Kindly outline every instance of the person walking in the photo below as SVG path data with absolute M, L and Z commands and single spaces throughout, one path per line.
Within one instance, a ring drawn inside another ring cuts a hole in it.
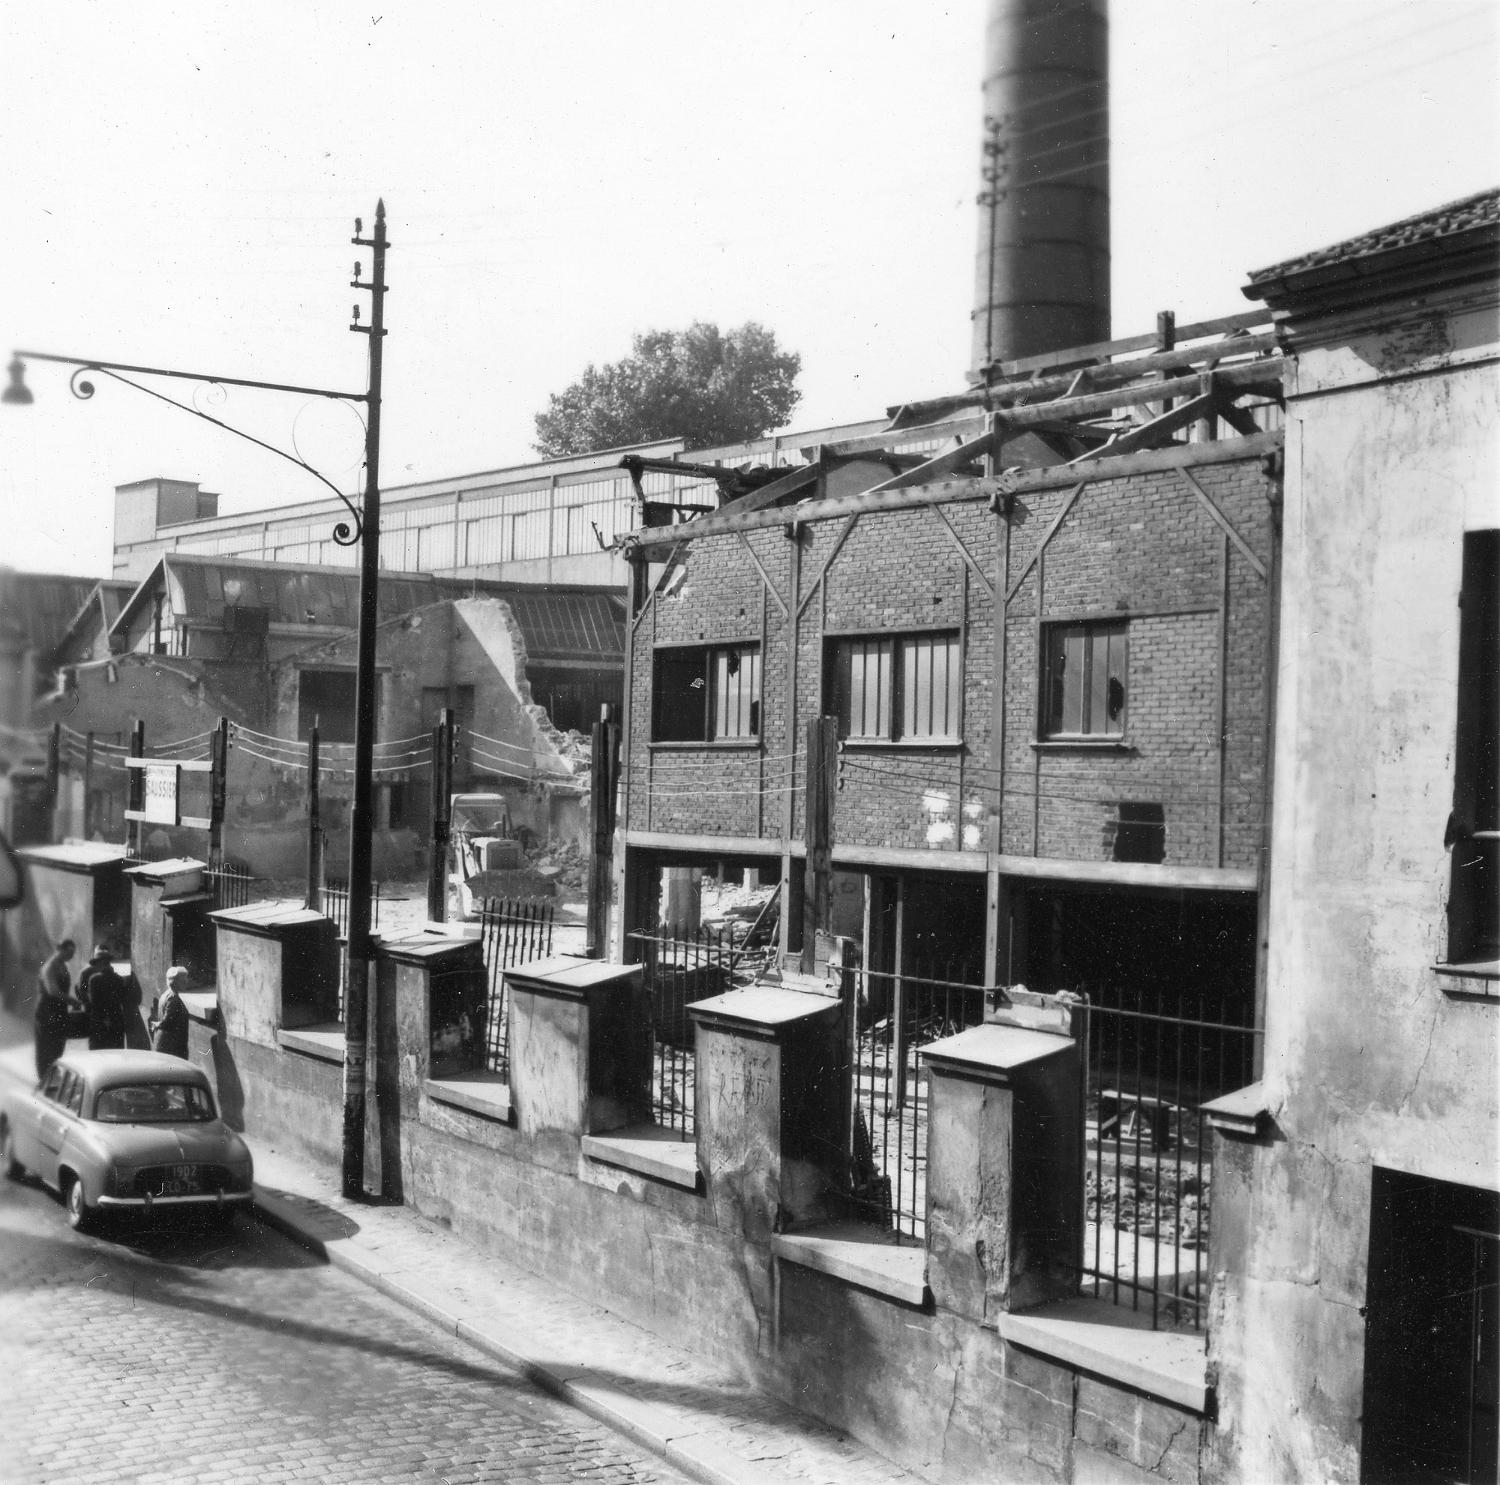
M 111 951 L 105 943 L 96 947 L 88 966 L 80 976 L 79 991 L 88 1011 L 88 1044 L 91 1049 L 122 1049 L 126 1046 L 127 984 L 113 968 Z
M 72 980 L 68 965 L 77 948 L 72 938 L 63 938 L 40 967 L 37 999 L 34 1011 L 35 1053 L 37 1075 L 39 1082 L 63 1053 L 69 1036 L 71 1015 L 78 1005 L 72 994 Z
M 152 1050 L 186 1059 L 188 1055 L 188 1012 L 181 993 L 187 988 L 189 977 L 186 968 L 175 966 L 168 971 L 165 989 L 159 997 L 151 1020 Z

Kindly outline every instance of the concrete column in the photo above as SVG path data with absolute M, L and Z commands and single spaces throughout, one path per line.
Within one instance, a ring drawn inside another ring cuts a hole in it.
M 337 932 L 331 920 L 309 909 L 255 904 L 210 914 L 215 933 L 219 1010 L 226 1035 L 267 1046 L 275 1046 L 277 1030 L 337 1024 L 339 967 Z
M 768 1242 L 773 1232 L 841 1215 L 838 1198 L 845 1184 L 845 1136 L 841 1119 L 843 1081 L 842 1014 L 837 999 L 769 986 L 756 986 L 703 1000 L 687 1008 L 697 1027 L 696 1099 L 699 1160 L 716 1226 L 756 1242 Z
M 378 972 L 383 1000 L 389 999 L 393 1011 L 403 1113 L 414 1113 L 422 1085 L 428 1078 L 443 1078 L 483 1069 L 487 1034 L 488 978 L 480 939 L 425 933 L 382 944 Z
M 642 968 L 558 955 L 507 973 L 510 1025 L 511 1100 L 518 1131 L 533 1142 L 533 1159 L 559 1170 L 575 1171 L 583 1134 L 604 1133 L 648 1118 L 652 1047 Z
M 97 943 L 106 942 L 125 958 L 131 931 L 130 887 L 124 874 L 124 848 L 94 843 L 20 847 L 17 852 L 24 865 L 28 897 L 25 909 L 8 914 L 6 927 L 25 973 L 34 982 L 36 969 L 59 940 L 71 937 L 80 948 L 74 971 L 80 969 Z M 35 984 L 27 983 L 25 991 L 28 998 Z
M 145 1015 L 164 988 L 168 969 L 179 964 L 187 970 L 191 989 L 214 984 L 216 973 L 214 939 L 208 916 L 212 899 L 202 888 L 204 862 L 190 858 L 174 858 L 125 869 L 131 890 L 130 960 L 133 977 L 139 989 L 141 1013 Z M 146 1028 L 143 1022 L 138 1028 L 132 1023 L 127 1029 L 127 1045 L 146 1045 Z
M 929 1080 L 928 1165 L 928 1282 L 937 1306 L 979 1323 L 994 1323 L 997 1314 L 1075 1293 L 1083 1230 L 1080 1058 L 1078 1043 L 1067 1036 L 1003 1025 L 981 1025 L 921 1048 Z

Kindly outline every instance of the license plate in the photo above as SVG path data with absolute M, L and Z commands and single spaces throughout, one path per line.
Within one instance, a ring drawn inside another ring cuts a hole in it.
M 169 1179 L 164 1181 L 160 1195 L 167 1196 L 190 1195 L 199 1194 L 200 1190 L 199 1182 L 194 1179 Z

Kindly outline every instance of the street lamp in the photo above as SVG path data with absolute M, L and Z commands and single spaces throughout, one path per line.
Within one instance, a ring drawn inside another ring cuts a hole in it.
M 0 397 L 0 403 L 24 407 L 35 401 L 23 378 L 27 360 L 74 366 L 69 388 L 81 401 L 92 398 L 96 389 L 88 374 L 102 374 L 210 423 L 294 463 L 329 487 L 349 511 L 354 525 L 339 521 L 332 538 L 343 547 L 359 543 L 361 556 L 357 639 L 354 786 L 349 838 L 348 950 L 344 995 L 346 1039 L 343 1092 L 342 1187 L 346 1200 L 364 1197 L 367 1045 L 369 1034 L 369 996 L 373 821 L 373 755 L 376 721 L 375 663 L 380 523 L 379 461 L 385 256 L 388 246 L 383 199 L 377 204 L 373 237 L 362 237 L 362 222 L 356 218 L 354 244 L 372 249 L 372 279 L 364 281 L 357 263 L 351 287 L 371 293 L 370 324 L 360 324 L 357 304 L 350 329 L 369 336 L 367 391 L 358 393 L 30 351 L 15 351 L 8 368 L 10 382 Z M 362 509 L 357 509 L 335 484 L 301 458 L 141 383 L 125 373 L 314 396 L 366 406 L 365 485 Z M 397 1174 L 382 1160 L 382 1187 L 392 1192 Z

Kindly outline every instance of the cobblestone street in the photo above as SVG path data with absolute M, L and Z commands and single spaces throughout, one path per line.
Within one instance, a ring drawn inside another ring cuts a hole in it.
M 15 1485 L 55 1482 L 415 1481 L 430 1482 L 676 1481 L 685 1478 L 635 1446 L 539 1392 L 516 1373 L 463 1345 L 243 1215 L 229 1228 L 123 1228 L 96 1238 L 70 1233 L 58 1204 L 39 1187 L 2 1183 L 0 1201 L 0 1478 Z

